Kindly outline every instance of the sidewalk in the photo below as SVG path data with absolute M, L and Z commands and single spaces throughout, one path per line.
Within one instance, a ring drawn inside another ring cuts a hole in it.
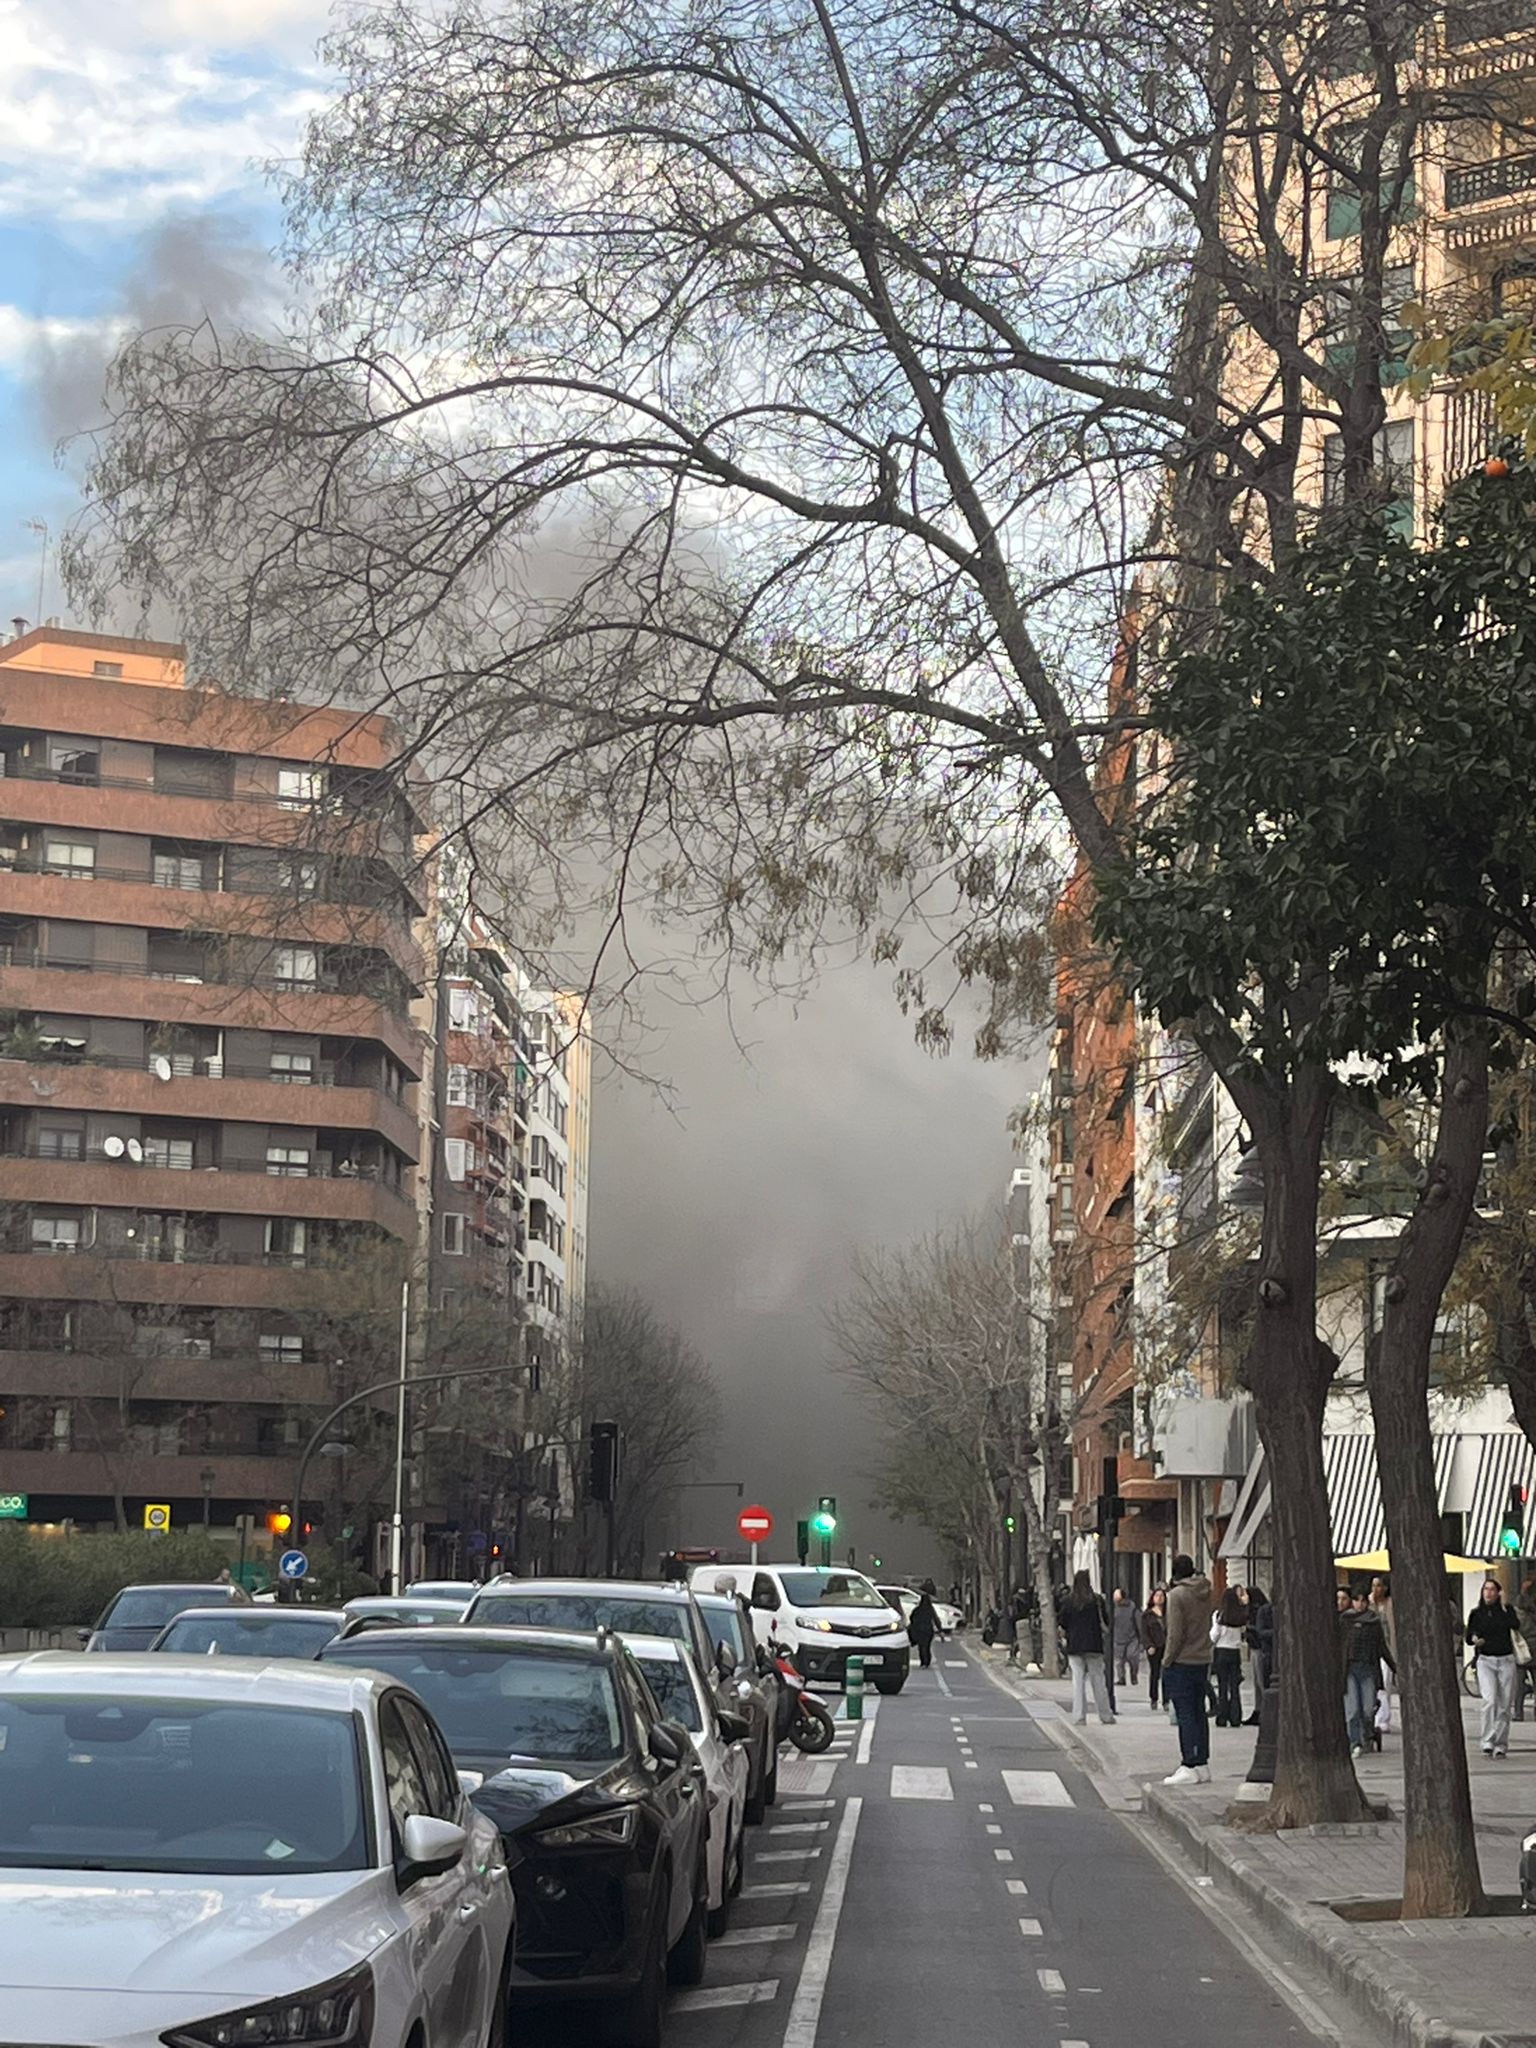
M 1270 1938 L 1347 2034 L 1351 2017 L 1373 2038 L 1399 2048 L 1536 2048 L 1536 1917 L 1496 1917 L 1468 1922 L 1346 1922 L 1332 1910 L 1338 1904 L 1395 1898 L 1401 1891 L 1402 1833 L 1400 1819 L 1257 1836 L 1225 1824 L 1253 1756 L 1257 1730 L 1212 1729 L 1211 1785 L 1176 1789 L 1160 1782 L 1178 1763 L 1177 1737 L 1164 1712 L 1149 1709 L 1144 1675 L 1112 1726 L 1070 1724 L 1070 1681 L 1029 1677 L 972 1638 L 965 1645 L 993 1675 L 1018 1695 L 1046 1734 L 1091 1775 L 1108 1805 L 1142 1812 L 1185 1863 L 1256 1914 Z M 1481 1867 L 1489 1894 L 1517 1896 L 1520 1838 L 1536 1825 L 1536 1720 L 1514 1724 L 1510 1756 L 1499 1764 L 1483 1758 L 1477 1748 L 1477 1702 L 1464 1703 Z M 1356 1765 L 1366 1794 L 1400 1815 L 1403 1788 L 1400 1737 L 1395 1731 Z

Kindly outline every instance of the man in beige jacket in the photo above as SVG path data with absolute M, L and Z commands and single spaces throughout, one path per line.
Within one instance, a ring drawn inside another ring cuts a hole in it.
M 1197 1572 L 1191 1557 L 1181 1553 L 1173 1561 L 1166 1613 L 1167 1637 L 1163 1670 L 1163 1687 L 1177 1720 L 1182 1763 L 1164 1782 L 1173 1786 L 1209 1782 L 1209 1727 L 1206 1698 L 1212 1652 L 1211 1626 L 1213 1595 L 1210 1580 Z

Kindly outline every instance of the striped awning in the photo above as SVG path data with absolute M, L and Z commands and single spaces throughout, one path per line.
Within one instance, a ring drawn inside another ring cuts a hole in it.
M 1258 1532 L 1270 1510 L 1272 1489 L 1266 1473 L 1264 1449 L 1260 1446 L 1255 1449 L 1228 1523 L 1219 1554 L 1223 1560 L 1245 1557 L 1252 1547 Z
M 1373 1433 L 1364 1433 L 1324 1437 L 1323 1450 L 1330 1510 L 1332 1549 L 1334 1557 L 1370 1552 L 1386 1547 Z
M 1485 1562 L 1497 1557 L 1499 1532 L 1511 1485 L 1536 1486 L 1536 1454 L 1527 1438 L 1519 1430 L 1485 1435 L 1466 1528 L 1465 1555 Z

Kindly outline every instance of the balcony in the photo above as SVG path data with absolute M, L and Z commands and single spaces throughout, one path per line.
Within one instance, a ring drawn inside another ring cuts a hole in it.
M 1490 392 L 1462 391 L 1449 394 L 1446 403 L 1444 457 L 1444 476 L 1447 483 L 1468 475 L 1478 468 L 1490 451 L 1496 435 L 1493 396 Z
M 83 1350 L 0 1350 L 0 1389 L 9 1397 L 76 1398 L 120 1398 L 126 1390 L 135 1399 L 227 1404 L 320 1402 L 331 1384 L 328 1366 L 316 1363 L 275 1363 L 258 1355 L 250 1345 L 239 1349 L 215 1346 L 213 1358 L 129 1354 L 127 1358 Z
M 1536 152 L 1525 152 L 1447 171 L 1445 181 L 1445 203 L 1447 211 L 1456 211 L 1536 190 Z
M 56 1449 L 11 1449 L 0 1445 L 0 1479 L 6 1491 L 42 1496 L 95 1496 L 107 1502 L 119 1489 L 154 1500 L 201 1502 L 201 1471 L 211 1468 L 215 1476 L 209 1495 L 214 1500 L 246 1499 L 257 1502 L 281 1496 L 291 1484 L 296 1455 L 286 1446 L 265 1453 L 223 1454 L 215 1452 L 145 1455 L 127 1449 L 107 1455 L 65 1445 Z
M 83 1160 L 41 1156 L 33 1149 L 4 1154 L 6 1201 L 81 1207 L 264 1216 L 273 1214 L 300 1219 L 372 1223 L 396 1236 L 409 1236 L 414 1228 L 415 1211 L 408 1197 L 381 1182 L 376 1172 L 276 1176 L 263 1161 L 235 1159 L 212 1167 L 182 1167 L 109 1158 L 93 1148 Z M 149 1256 L 142 1244 L 131 1256 Z M 8 1248 L 26 1250 L 24 1242 Z

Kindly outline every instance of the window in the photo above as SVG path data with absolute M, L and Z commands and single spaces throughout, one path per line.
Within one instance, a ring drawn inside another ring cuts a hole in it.
M 268 1174 L 283 1177 L 308 1177 L 311 1170 L 312 1155 L 309 1148 L 269 1145 L 266 1150 L 266 1166 Z
M 47 762 L 49 773 L 62 782 L 95 785 L 99 780 L 99 751 L 93 743 L 74 740 L 49 740 Z
M 318 981 L 318 954 L 314 946 L 284 945 L 276 949 L 275 978 L 279 984 L 291 987 L 315 987 Z
M 50 837 L 45 840 L 43 865 L 46 872 L 80 877 L 91 877 L 95 870 L 96 850 L 93 844 L 79 840 Z
M 203 886 L 204 864 L 201 855 L 185 855 L 156 852 L 153 857 L 153 885 L 158 888 L 192 890 L 201 890 Z
M 81 1160 L 84 1156 L 84 1127 L 61 1125 L 44 1125 L 38 1129 L 36 1144 L 37 1156 L 42 1159 L 65 1160 Z
M 182 1170 L 191 1170 L 194 1164 L 192 1139 L 188 1137 L 147 1136 L 143 1140 L 144 1160 L 147 1165 Z
M 481 1019 L 481 1009 L 477 993 L 471 989 L 453 986 L 450 990 L 449 1012 L 451 1028 L 468 1032 L 478 1031 Z
M 284 809 L 302 810 L 311 808 L 320 801 L 324 790 L 324 772 L 317 769 L 284 767 L 278 769 L 278 801 Z
M 123 663 L 104 660 L 94 660 L 92 666 L 93 676 L 111 679 L 121 679 L 124 672 Z
M 444 1141 L 445 1168 L 448 1178 L 455 1183 L 462 1183 L 474 1168 L 475 1156 L 473 1144 L 461 1139 L 449 1139 Z
M 469 1068 L 459 1065 L 449 1065 L 447 1081 L 447 1100 L 450 1106 L 468 1106 L 471 1101 L 471 1077 Z
M 294 1365 L 304 1363 L 304 1340 L 301 1335 L 291 1332 L 260 1332 L 258 1339 L 259 1356 L 264 1363 Z
M 273 1049 L 269 1056 L 271 1078 L 276 1081 L 293 1084 L 308 1084 L 314 1079 L 314 1057 L 311 1053 Z
M 69 1253 L 77 1250 L 81 1242 L 81 1223 L 80 1218 L 50 1214 L 33 1215 L 30 1225 L 30 1244 L 33 1251 Z
M 284 1218 L 270 1218 L 265 1221 L 264 1248 L 267 1257 L 274 1262 L 303 1265 L 307 1258 L 307 1223 L 304 1219 Z
M 397 1851 L 405 1822 L 413 1816 L 429 1812 L 428 1794 L 421 1768 L 401 1714 L 401 1701 L 387 1700 L 380 1712 L 380 1729 L 386 1786 Z
M 455 1212 L 446 1212 L 443 1216 L 443 1249 L 445 1254 L 464 1255 L 467 1249 L 466 1215 Z
M 280 889 L 299 897 L 315 896 L 319 888 L 320 868 L 317 860 L 291 856 L 280 857 L 277 867 L 278 884 Z
M 1383 207 L 1394 207 L 1393 219 L 1402 223 L 1412 218 L 1417 207 L 1412 165 L 1402 165 L 1402 139 L 1390 134 L 1380 142 L 1380 170 L 1379 201 Z M 1338 240 L 1358 234 L 1361 230 L 1362 192 L 1358 174 L 1330 174 L 1327 191 L 1325 230 L 1328 239 Z M 1365 132 L 1356 126 L 1334 129 L 1327 139 L 1330 148 L 1352 165 L 1358 165 Z M 1403 180 L 1401 193 L 1396 192 L 1399 175 Z
M 1382 515 L 1389 530 L 1411 540 L 1414 528 L 1414 427 L 1412 419 L 1387 422 L 1377 435 L 1373 457 L 1383 491 Z M 1343 436 L 1331 433 L 1323 442 L 1323 503 L 1336 504 L 1342 501 L 1344 476 Z
M 1361 337 L 1360 278 L 1355 276 L 1330 280 L 1323 293 L 1322 353 L 1329 367 L 1347 375 L 1352 372 Z M 1400 321 L 1401 308 L 1413 297 L 1415 286 L 1413 264 L 1384 266 L 1382 281 L 1382 308 L 1384 352 L 1379 366 L 1382 385 L 1398 384 L 1408 373 L 1407 355 L 1413 338 Z
M 438 1819 L 454 1822 L 459 1818 L 464 1796 L 454 1768 L 432 1723 L 413 1701 L 401 1700 L 398 1704 L 399 1714 L 407 1730 L 417 1757 L 428 1801 L 427 1811 Z

